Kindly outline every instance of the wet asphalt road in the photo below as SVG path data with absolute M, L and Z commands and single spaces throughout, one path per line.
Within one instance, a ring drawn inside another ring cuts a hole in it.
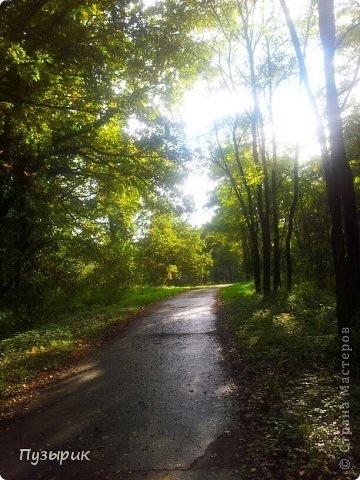
M 210 288 L 186 292 L 161 302 L 146 315 L 134 321 L 124 334 L 81 363 L 77 371 L 44 391 L 20 421 L 11 426 L 0 438 L 0 475 L 6 480 L 35 480 L 109 479 L 204 480 L 236 478 L 232 470 L 221 467 L 217 469 L 196 468 L 197 460 L 204 456 L 209 446 L 232 427 L 234 422 L 234 396 L 231 382 L 225 370 L 215 321 L 214 306 L 218 288 Z M 20 449 L 29 449 L 33 452 L 50 451 L 91 452 L 81 461 L 65 460 L 61 466 L 58 461 L 40 461 L 36 466 L 24 459 L 20 461 Z

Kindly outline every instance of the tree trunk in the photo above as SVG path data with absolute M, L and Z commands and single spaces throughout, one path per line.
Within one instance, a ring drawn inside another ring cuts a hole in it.
M 350 323 L 351 317 L 358 305 L 360 290 L 360 257 L 358 223 L 353 177 L 346 155 L 341 114 L 335 76 L 334 57 L 335 53 L 336 37 L 334 6 L 334 0 L 318 0 L 320 34 L 324 55 L 324 65 L 326 84 L 326 100 L 332 174 L 337 182 L 342 204 L 343 224 L 345 232 L 343 243 L 345 243 L 344 260 L 339 256 L 338 261 L 346 265 L 339 265 L 343 278 L 339 286 L 340 292 L 344 296 L 343 300 L 344 304 L 340 311 L 342 318 L 341 324 L 347 327 Z M 343 231 L 339 227 L 336 236 L 343 237 Z
M 346 158 L 341 116 L 335 79 L 334 59 L 335 49 L 335 27 L 334 4 L 333 0 L 318 0 L 319 22 L 321 40 L 324 54 L 324 63 L 326 82 L 326 96 L 330 149 L 328 151 L 325 129 L 313 91 L 310 84 L 298 37 L 285 0 L 280 0 L 298 60 L 301 76 L 318 124 L 317 132 L 321 150 L 321 154 L 327 191 L 327 196 L 332 225 L 331 236 L 336 284 L 337 316 L 339 333 L 341 334 L 342 328 L 350 326 L 352 316 L 358 306 L 360 283 L 360 264 L 359 239 L 354 191 L 352 174 Z M 343 221 L 345 228 L 345 237 L 343 229 Z
M 272 205 L 273 213 L 272 211 L 273 227 L 273 286 L 273 290 L 275 293 L 280 289 L 281 285 L 281 277 L 280 264 L 281 254 L 280 243 L 279 220 L 279 216 L 277 198 L 277 175 L 276 166 L 273 166 L 271 179 L 272 181 Z
M 262 154 L 265 155 L 262 135 L 259 136 L 259 129 L 261 129 L 261 120 L 258 95 L 258 88 L 255 67 L 255 63 L 254 52 L 256 44 L 253 38 L 251 27 L 249 6 L 247 1 L 241 2 L 237 0 L 237 7 L 242 22 L 245 46 L 246 48 L 249 62 L 251 95 L 253 104 L 250 118 L 251 122 L 252 144 L 253 160 L 256 165 L 260 165 L 259 144 L 260 140 L 262 144 Z M 271 293 L 271 244 L 269 214 L 269 201 L 266 171 L 264 171 L 265 179 L 265 210 L 264 208 L 263 187 L 261 183 L 257 187 L 257 206 L 261 231 L 263 260 L 263 292 L 265 296 Z M 262 167 L 266 169 L 266 161 L 264 162 L 265 157 L 261 157 Z
M 258 239 L 256 228 L 252 223 L 250 230 L 250 238 L 252 249 L 252 257 L 253 267 L 254 281 L 256 293 L 261 293 L 262 288 L 261 287 L 261 264 Z
M 281 251 L 280 246 L 279 217 L 279 210 L 277 192 L 277 141 L 274 122 L 273 101 L 273 84 L 272 80 L 273 74 L 273 69 L 271 59 L 270 47 L 268 39 L 266 39 L 267 49 L 268 74 L 269 76 L 269 115 L 272 132 L 272 137 L 271 141 L 272 145 L 272 157 L 271 180 L 272 215 L 273 239 L 273 290 L 275 293 L 280 289 L 281 285 L 280 260 Z
M 235 121 L 233 129 L 233 141 L 236 160 L 242 182 L 247 194 L 248 206 L 246 206 L 243 196 L 232 173 L 224 152 L 221 146 L 217 133 L 216 134 L 216 138 L 222 162 L 217 162 L 218 166 L 225 172 L 229 179 L 233 190 L 238 200 L 241 207 L 250 236 L 250 242 L 252 253 L 253 274 L 254 278 L 255 289 L 257 293 L 261 293 L 261 264 L 259 250 L 257 221 L 255 217 L 251 193 L 249 186 L 247 183 L 240 157 L 240 154 L 236 137 L 236 131 L 237 125 Z
M 271 197 L 270 190 L 268 168 L 266 156 L 266 143 L 262 116 L 259 111 L 258 118 L 259 116 L 259 122 L 261 145 L 261 160 L 264 177 L 264 213 L 262 225 L 263 243 L 263 285 L 264 295 L 271 295 L 271 232 L 270 209 Z
M 268 296 L 271 292 L 271 243 L 270 232 L 269 209 L 269 202 L 268 181 L 266 167 L 266 162 L 263 161 L 262 164 L 264 172 L 265 182 L 264 181 L 265 193 L 265 210 L 264 208 L 263 191 L 262 184 L 258 185 L 257 190 L 257 204 L 261 229 L 263 261 L 263 294 Z M 249 52 L 253 103 L 254 101 L 253 111 L 251 116 L 252 130 L 253 159 L 255 164 L 259 165 L 258 134 L 259 121 L 260 119 L 259 104 L 257 92 L 255 71 L 254 62 L 254 54 L 250 46 L 248 54 Z M 264 144 L 262 150 L 262 155 L 266 155 L 264 151 L 263 152 Z
M 253 271 L 252 250 L 251 244 L 249 247 L 249 244 L 247 236 L 245 235 L 242 243 L 243 255 L 243 267 L 245 275 L 245 279 L 248 280 L 252 277 Z
M 298 166 L 299 162 L 299 145 L 296 145 L 295 155 L 294 162 L 294 170 L 293 174 L 294 184 L 294 191 L 292 203 L 290 208 L 287 233 L 285 245 L 286 258 L 287 272 L 287 292 L 290 293 L 292 289 L 292 266 L 291 243 L 292 235 L 293 231 L 295 214 L 298 200 L 299 190 L 299 170 Z

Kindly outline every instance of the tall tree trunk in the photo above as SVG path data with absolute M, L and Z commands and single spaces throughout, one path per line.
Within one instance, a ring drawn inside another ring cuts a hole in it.
M 293 180 L 294 184 L 294 190 L 292 203 L 290 208 L 287 232 L 285 246 L 286 257 L 287 275 L 287 292 L 291 293 L 292 287 L 292 271 L 293 273 L 292 265 L 291 242 L 293 231 L 295 214 L 298 200 L 299 192 L 299 145 L 297 144 L 296 146 L 294 162 Z
M 232 137 L 236 162 L 242 182 L 244 188 L 246 192 L 248 207 L 246 210 L 244 202 L 241 202 L 243 207 L 243 213 L 247 212 L 248 220 L 247 224 L 249 229 L 252 259 L 254 281 L 256 293 L 261 293 L 262 289 L 261 282 L 261 263 L 258 236 L 258 223 L 255 215 L 252 194 L 251 189 L 248 184 L 242 163 L 236 134 L 238 126 L 238 122 L 236 118 L 232 131 Z
M 241 207 L 250 236 L 250 241 L 252 256 L 253 273 L 254 279 L 255 289 L 257 293 L 261 293 L 261 263 L 259 249 L 257 220 L 255 217 L 251 191 L 246 179 L 242 165 L 240 155 L 239 148 L 236 137 L 237 122 L 235 122 L 233 129 L 233 142 L 236 161 L 245 191 L 247 195 L 248 205 L 246 206 L 243 196 L 229 165 L 225 154 L 220 143 L 217 132 L 216 133 L 216 138 L 222 162 L 217 162 L 217 164 L 225 173 L 229 178 L 232 188 Z
M 279 214 L 277 192 L 277 165 L 273 163 L 271 178 L 272 188 L 272 207 L 273 241 L 273 291 L 276 292 L 280 289 L 281 285 L 281 275 L 280 264 L 281 254 L 280 243 L 279 220 Z M 276 156 L 272 158 L 276 158 Z
M 343 318 L 342 323 L 347 326 L 350 321 L 352 314 L 358 305 L 360 290 L 360 258 L 359 235 L 353 177 L 346 155 L 340 106 L 336 84 L 334 60 L 336 40 L 334 5 L 334 0 L 318 0 L 320 34 L 324 55 L 324 65 L 326 84 L 326 100 L 332 174 L 337 182 L 342 201 L 343 223 L 345 231 L 345 259 L 338 259 L 345 262 L 344 271 L 344 283 L 342 287 L 345 298 L 344 313 L 348 318 Z
M 243 29 L 244 41 L 249 61 L 250 77 L 250 83 L 252 102 L 252 111 L 250 116 L 251 124 L 253 161 L 256 165 L 260 165 L 259 142 L 263 141 L 259 132 L 261 128 L 261 120 L 258 93 L 257 76 L 256 78 L 254 51 L 256 44 L 254 41 L 250 18 L 253 16 L 249 9 L 249 5 L 247 0 L 242 1 L 238 0 L 236 3 L 241 20 Z M 269 197 L 265 191 L 265 209 L 264 209 L 263 186 L 261 184 L 257 186 L 257 206 L 261 231 L 263 260 L 263 292 L 265 296 L 271 293 L 271 245 L 269 215 Z M 261 158 L 263 169 L 266 163 Z M 268 182 L 267 176 L 264 186 L 267 190 L 266 182 Z
M 271 292 L 271 232 L 270 209 L 270 205 L 271 201 L 270 196 L 270 190 L 268 168 L 266 156 L 266 143 L 262 116 L 259 111 L 258 118 L 259 116 L 259 124 L 261 144 L 261 160 L 264 178 L 264 210 L 262 226 L 263 250 L 263 285 L 264 295 L 269 295 Z
M 258 237 L 256 229 L 252 223 L 250 230 L 250 238 L 252 249 L 252 261 L 253 265 L 254 281 L 256 293 L 261 293 L 262 290 L 261 285 L 261 264 L 259 248 Z
M 245 233 L 242 244 L 243 256 L 243 267 L 245 275 L 245 279 L 248 280 L 252 277 L 253 271 L 252 249 L 251 244 L 249 247 L 249 242 L 247 237 Z
M 272 147 L 272 157 L 271 180 L 272 213 L 273 241 L 273 291 L 276 293 L 279 289 L 281 285 L 280 260 L 281 251 L 280 250 L 279 214 L 277 190 L 277 141 L 274 122 L 273 101 L 273 84 L 272 80 L 273 74 L 273 69 L 271 59 L 270 47 L 268 39 L 266 40 L 267 48 L 267 57 L 269 81 L 269 115 L 272 132 L 272 137 L 271 141 Z
M 279 222 L 279 210 L 277 190 L 278 190 L 277 179 L 277 142 L 274 128 L 273 127 L 272 144 L 272 159 L 271 182 L 272 204 L 272 216 L 273 238 L 273 290 L 275 293 L 281 288 L 281 279 L 280 260 L 281 256 Z M 272 107 L 271 105 L 271 122 L 273 122 Z
M 264 295 L 270 295 L 270 254 L 268 238 L 268 229 L 266 223 L 266 213 L 264 212 L 263 193 L 263 189 L 261 183 L 257 187 L 257 191 L 256 196 L 258 213 L 261 232 L 263 265 L 263 279 L 262 288 Z M 259 166 L 258 138 L 257 129 L 258 123 L 257 121 L 258 115 L 257 111 L 258 107 L 256 106 L 251 116 L 252 130 L 252 136 L 253 158 L 255 164 Z
M 327 196 L 332 225 L 331 236 L 334 264 L 336 285 L 337 315 L 339 333 L 351 324 L 351 318 L 356 308 L 359 295 L 360 260 L 359 249 L 359 240 L 353 180 L 350 168 L 346 159 L 341 117 L 336 86 L 334 64 L 335 42 L 335 21 L 333 0 L 318 0 L 320 34 L 324 53 L 324 63 L 326 80 L 328 125 L 329 129 L 330 151 L 328 150 L 325 129 L 313 91 L 311 87 L 299 40 L 285 0 L 279 0 L 283 10 L 297 57 L 302 80 L 317 120 L 318 126 L 317 130 L 327 191 Z M 345 237 L 343 229 L 343 219 L 345 227 Z

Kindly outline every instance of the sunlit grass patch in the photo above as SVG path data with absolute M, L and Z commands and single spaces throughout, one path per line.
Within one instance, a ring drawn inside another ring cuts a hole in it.
M 295 320 L 295 317 L 287 312 L 283 312 L 274 316 L 272 319 L 273 326 L 276 327 L 283 328 L 286 332 L 287 333 L 292 334 L 294 333 L 300 328 Z

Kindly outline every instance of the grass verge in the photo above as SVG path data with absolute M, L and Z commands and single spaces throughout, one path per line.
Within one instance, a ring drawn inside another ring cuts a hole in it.
M 248 436 L 242 447 L 243 456 L 250 478 L 312 479 L 355 478 L 360 473 L 359 464 L 355 465 L 354 457 L 359 459 L 356 440 L 359 436 L 359 405 L 354 398 L 359 391 L 358 384 L 354 378 L 350 388 L 351 396 L 350 411 L 354 436 L 344 435 L 344 425 L 341 406 L 350 399 L 340 395 L 341 352 L 338 339 L 333 298 L 329 294 L 316 292 L 308 286 L 296 288 L 292 295 L 265 299 L 255 294 L 250 283 L 232 285 L 221 290 L 223 309 L 235 352 L 231 359 L 237 376 L 239 388 L 240 422 Z M 346 470 L 339 468 L 339 462 L 343 459 L 349 460 L 353 466 Z M 347 453 L 347 439 L 352 445 L 351 451 Z
M 69 314 L 41 320 L 31 329 L 0 340 L 0 404 L 22 391 L 42 373 L 49 374 L 65 364 L 75 355 L 86 349 L 112 326 L 121 325 L 133 315 L 149 304 L 189 289 L 189 287 L 142 287 L 121 292 L 113 304 L 105 306 L 97 305 Z

